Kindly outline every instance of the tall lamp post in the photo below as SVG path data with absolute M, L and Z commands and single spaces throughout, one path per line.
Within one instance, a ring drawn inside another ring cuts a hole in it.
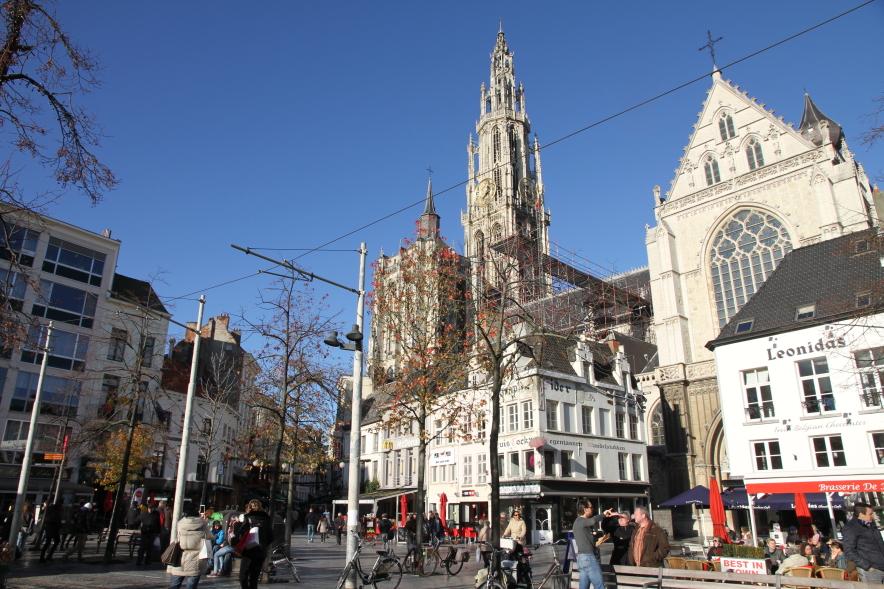
M 354 352 L 353 365 L 353 389 L 352 393 L 350 455 L 348 491 L 348 521 L 347 562 L 355 555 L 357 546 L 355 533 L 358 525 L 358 499 L 359 487 L 360 441 L 362 383 L 364 303 L 365 293 L 365 268 L 367 252 L 366 244 L 362 242 L 359 250 L 360 258 L 359 281 L 358 288 L 354 289 L 299 268 L 286 260 L 278 260 L 253 251 L 249 248 L 231 244 L 234 249 L 284 267 L 309 280 L 315 279 L 357 295 L 356 322 L 350 332 L 345 335 L 349 343 L 338 341 L 337 332 L 333 332 L 323 341 L 328 345 L 348 350 Z M 355 585 L 355 571 L 354 578 L 348 579 L 346 587 L 352 589 Z
M 45 331 L 45 342 L 38 380 L 32 407 L 29 427 L 19 479 L 14 508 L 12 515 L 8 542 L 14 546 L 18 545 L 20 530 L 20 523 L 30 475 L 33 449 L 35 440 L 43 387 L 50 347 L 53 328 L 53 322 L 50 321 Z

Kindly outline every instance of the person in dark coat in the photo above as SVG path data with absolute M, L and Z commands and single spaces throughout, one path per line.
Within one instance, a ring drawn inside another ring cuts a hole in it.
M 135 529 L 139 527 L 141 513 L 137 505 L 133 504 L 129 509 L 127 513 L 125 522 L 126 528 L 131 529 Z
M 92 505 L 88 502 L 84 502 L 72 515 L 70 528 L 72 536 L 74 537 L 74 543 L 70 545 L 63 558 L 67 559 L 75 552 L 77 552 L 79 561 L 83 560 L 83 553 L 88 533 L 88 520 Z
M 604 520 L 602 526 L 604 531 L 609 535 L 613 545 L 613 549 L 609 563 L 611 565 L 623 565 L 627 564 L 627 558 L 629 543 L 635 527 L 631 521 L 628 514 L 622 514 L 618 513 Z
M 873 509 L 865 503 L 856 503 L 854 507 L 854 517 L 846 523 L 842 529 L 842 542 L 846 559 L 855 563 L 862 582 L 873 584 L 881 584 L 884 580 L 884 539 L 877 528 Z
M 254 499 L 247 504 L 243 520 L 236 528 L 235 535 L 237 548 L 242 556 L 242 561 L 240 569 L 240 577 L 241 589 L 257 589 L 262 567 L 269 547 L 273 540 L 272 522 L 269 515 L 264 511 L 261 501 Z M 252 532 L 257 530 L 257 538 Z
M 140 541 L 136 565 L 150 564 L 154 548 L 154 544 L 157 537 L 161 530 L 159 514 L 154 505 L 150 504 L 146 512 L 142 513 L 139 519 L 140 529 Z
M 52 559 L 54 553 L 60 542 L 60 535 L 63 517 L 63 510 L 60 504 L 56 503 L 47 506 L 43 521 L 44 540 L 41 551 L 39 562 L 45 562 Z

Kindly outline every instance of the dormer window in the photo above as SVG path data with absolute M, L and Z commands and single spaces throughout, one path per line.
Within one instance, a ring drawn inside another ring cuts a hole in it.
M 719 120 L 719 128 L 721 139 L 722 141 L 726 141 L 736 136 L 733 120 L 731 115 L 727 113 L 724 113 Z
M 740 321 L 737 325 L 735 331 L 736 334 L 746 333 L 751 331 L 754 322 L 753 318 L 748 320 Z
M 871 305 L 871 293 L 861 293 L 856 296 L 856 308 L 862 308 L 867 307 Z
M 864 253 L 870 251 L 870 245 L 868 239 L 857 240 L 854 244 L 854 249 L 855 253 L 859 254 L 860 253 Z
M 815 304 L 810 304 L 808 305 L 799 306 L 796 310 L 796 314 L 795 319 L 798 321 L 807 320 L 815 317 Z
M 750 170 L 754 170 L 764 165 L 764 162 L 762 150 L 760 142 L 756 138 L 752 138 L 747 144 L 745 150 Z
M 721 181 L 718 163 L 714 157 L 710 155 L 706 159 L 704 163 L 704 168 L 707 186 L 711 186 Z

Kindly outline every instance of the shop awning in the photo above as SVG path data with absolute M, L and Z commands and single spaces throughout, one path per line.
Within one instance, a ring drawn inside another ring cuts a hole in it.
M 884 492 L 884 477 L 875 479 L 819 479 L 806 481 L 796 480 L 787 480 L 764 482 L 747 482 L 745 486 L 748 492 L 753 494 L 766 493 L 794 493 L 798 492 L 809 493 L 842 493 L 846 494 L 878 492 Z
M 765 495 L 754 500 L 753 509 L 764 510 L 795 510 L 794 493 L 774 493 Z M 729 488 L 721 494 L 727 509 L 748 509 L 748 496 L 746 487 Z M 810 510 L 827 510 L 827 505 L 825 493 L 806 493 L 806 499 Z M 831 500 L 834 509 L 844 509 L 843 497 L 833 493 Z
M 359 503 L 372 505 L 377 503 L 377 502 L 394 498 L 404 495 L 412 494 L 416 492 L 416 488 L 406 488 L 395 490 L 389 489 L 368 493 L 359 494 Z M 346 497 L 339 499 L 335 499 L 332 504 L 347 504 L 348 500 Z

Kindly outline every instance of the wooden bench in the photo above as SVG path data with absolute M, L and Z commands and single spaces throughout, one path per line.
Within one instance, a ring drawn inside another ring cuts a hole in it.
M 815 578 L 802 578 L 780 575 L 759 575 L 740 573 L 663 568 L 639 567 L 618 565 L 614 567 L 614 574 L 606 573 L 606 585 L 609 580 L 611 586 L 620 589 L 727 589 L 721 586 L 741 586 L 750 585 L 775 589 L 801 587 L 808 587 L 812 589 L 880 589 L 880 585 L 875 585 L 858 582 Z
M 119 529 L 117 532 L 116 541 L 114 548 L 114 557 L 120 544 L 124 542 L 128 545 L 130 558 L 134 557 L 134 552 L 140 541 L 140 531 L 136 529 Z M 101 543 L 107 541 L 109 532 L 109 528 L 105 528 L 99 533 L 96 548 L 96 553 L 101 552 Z

